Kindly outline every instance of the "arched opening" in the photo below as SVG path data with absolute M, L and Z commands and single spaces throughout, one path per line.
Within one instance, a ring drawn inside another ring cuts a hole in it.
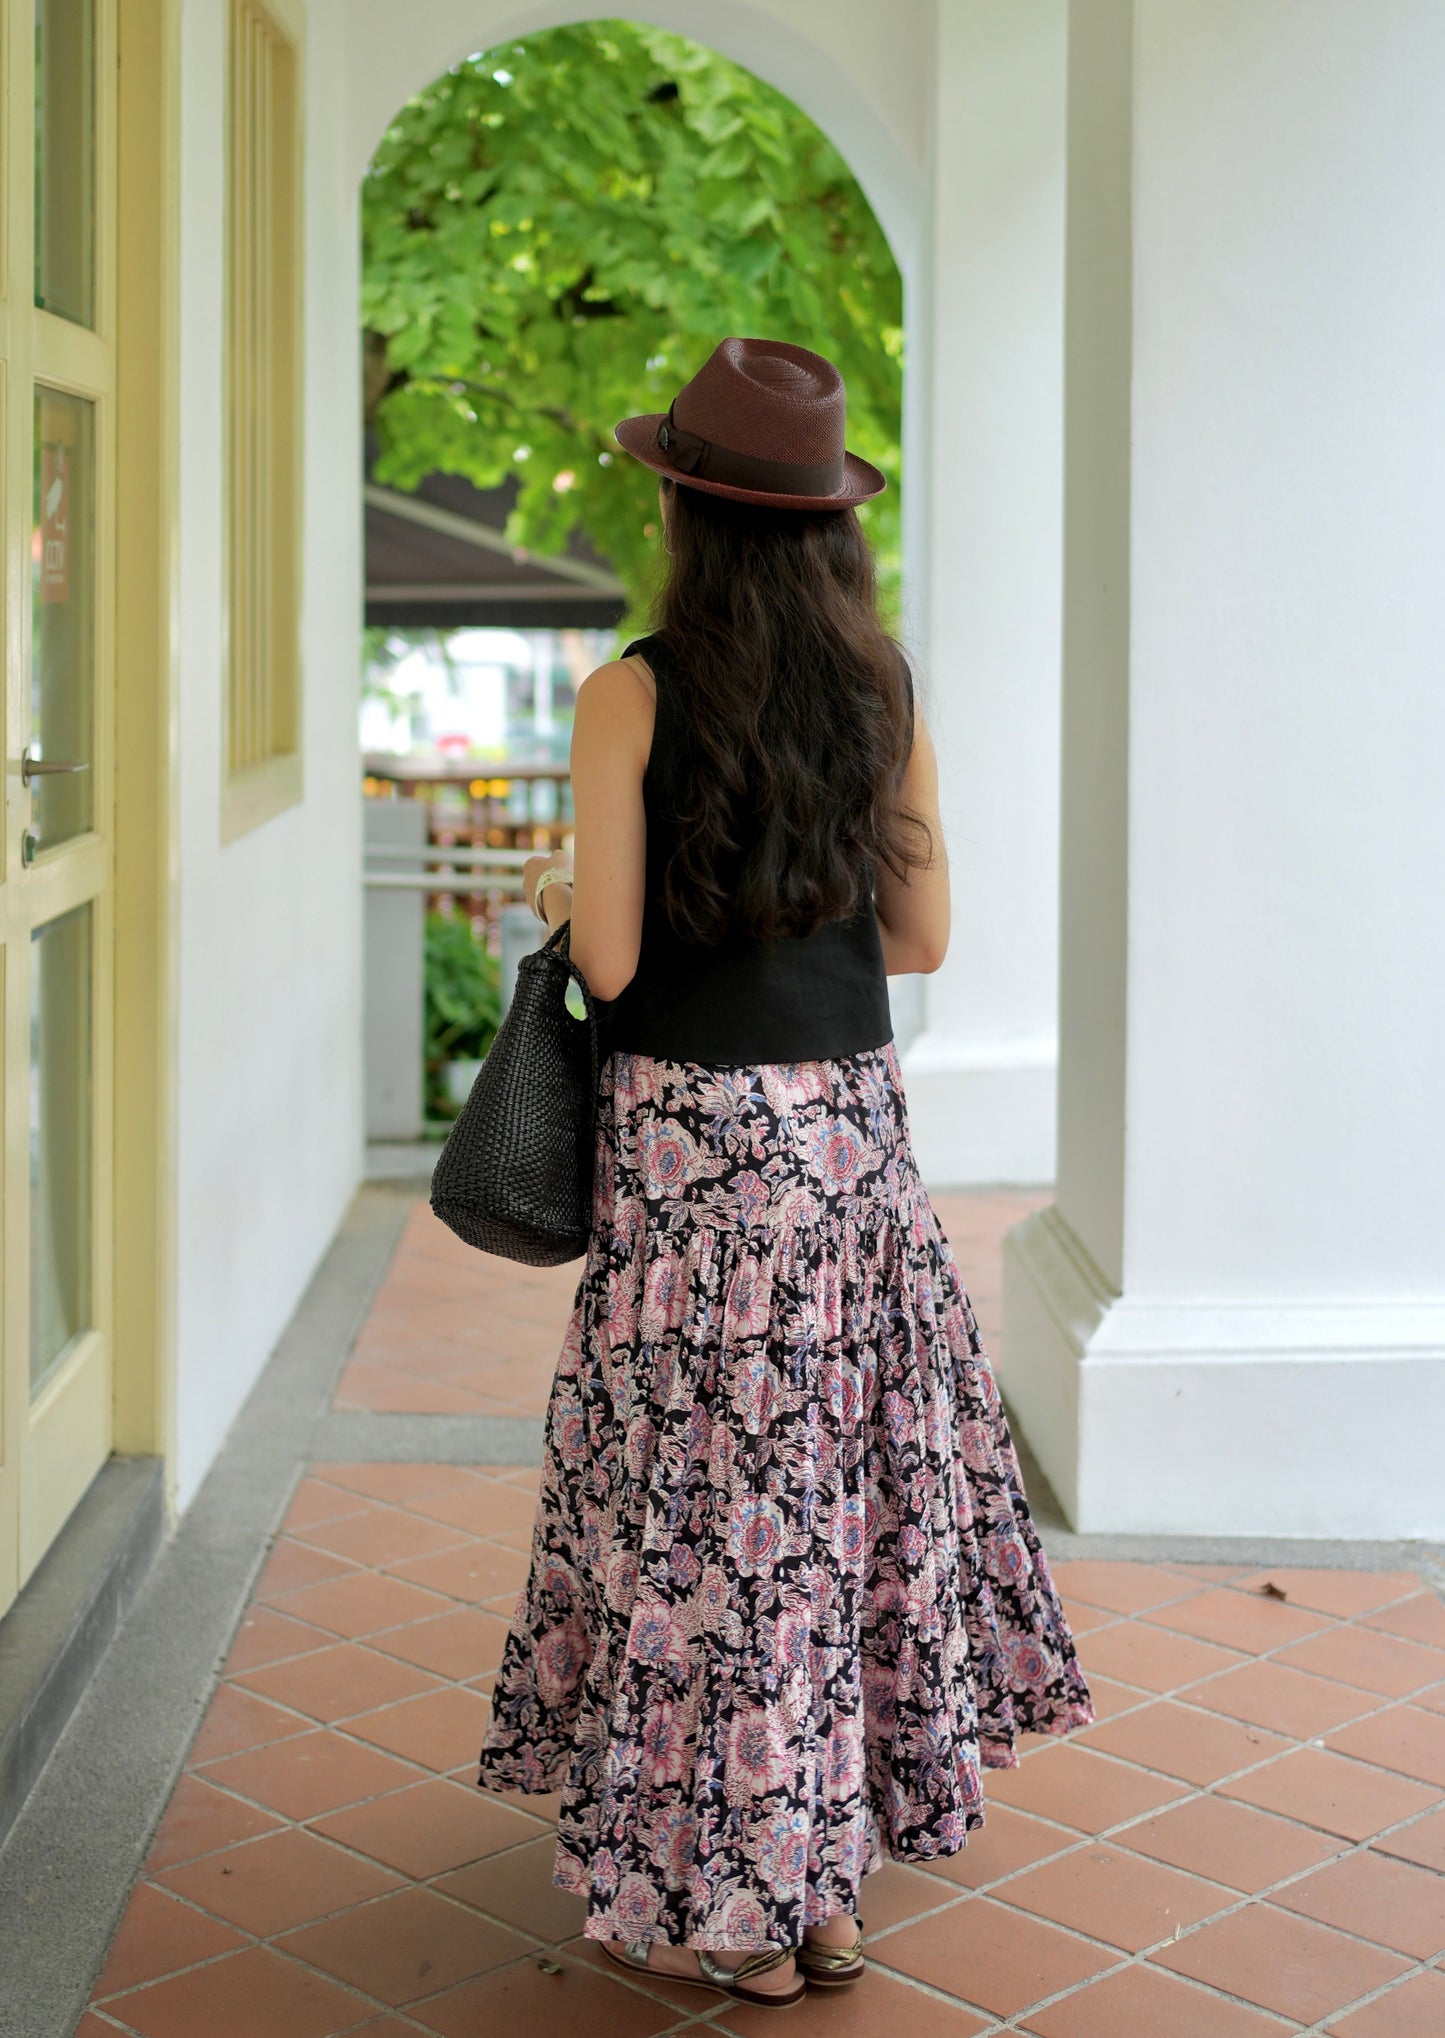
M 367 670 L 362 713 L 368 852 L 368 1117 L 373 1138 L 436 1135 L 461 1102 L 505 1004 L 516 955 L 536 934 L 514 909 L 524 856 L 565 841 L 571 816 L 565 763 L 577 684 L 644 617 L 657 537 L 655 481 L 616 448 L 611 426 L 629 412 L 662 409 L 726 332 L 762 333 L 812 347 L 837 361 L 849 386 L 849 444 L 889 474 L 890 491 L 863 513 L 879 557 L 883 604 L 896 627 L 904 620 L 903 446 L 904 274 L 861 182 L 812 116 L 756 72 L 668 27 L 610 20 L 543 27 L 455 61 L 392 114 L 361 183 L 367 546 Z M 916 986 L 898 980 L 899 1038 L 915 1025 Z

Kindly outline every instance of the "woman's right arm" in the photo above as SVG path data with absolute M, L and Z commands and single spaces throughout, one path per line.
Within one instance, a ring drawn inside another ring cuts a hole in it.
M 926 866 L 911 865 L 903 881 L 884 866 L 875 881 L 874 897 L 887 974 L 932 973 L 940 967 L 946 955 L 951 927 L 951 902 L 946 847 L 939 809 L 937 760 L 932 740 L 921 713 L 915 712 L 914 742 L 899 790 L 899 807 L 927 822 L 932 834 L 932 858 Z M 917 839 L 918 830 L 906 831 Z

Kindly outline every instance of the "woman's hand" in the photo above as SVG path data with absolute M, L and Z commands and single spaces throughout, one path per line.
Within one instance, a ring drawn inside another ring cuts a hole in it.
M 535 886 L 544 870 L 557 867 L 568 872 L 568 883 L 552 882 L 542 894 L 542 909 L 549 927 L 554 929 L 570 916 L 572 905 L 572 858 L 569 852 L 559 849 L 547 855 L 538 854 L 528 858 L 522 868 L 524 895 L 529 906 L 535 912 Z

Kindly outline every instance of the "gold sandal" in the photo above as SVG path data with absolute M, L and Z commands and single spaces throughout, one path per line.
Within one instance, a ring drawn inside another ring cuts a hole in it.
M 798 1966 L 810 1984 L 816 1987 L 842 1987 L 857 1981 L 867 1969 L 863 1953 L 864 1938 L 860 1919 L 855 1919 L 856 1936 L 852 1946 L 833 1947 L 805 1941 L 795 1954 Z
M 807 1992 L 802 1975 L 795 1977 L 795 1987 L 787 1993 L 749 1989 L 744 1985 L 748 1979 L 773 1971 L 797 1952 L 791 1948 L 772 1948 L 748 1955 L 734 1967 L 723 1966 L 708 1950 L 692 1948 L 700 1970 L 697 1975 L 666 1973 L 649 1965 L 650 1941 L 625 1942 L 622 1954 L 617 1953 L 605 1942 L 600 1942 L 603 1954 L 616 1965 L 634 1971 L 641 1970 L 658 1979 L 708 1987 L 743 2003 L 769 2008 L 790 2006 L 801 2000 Z

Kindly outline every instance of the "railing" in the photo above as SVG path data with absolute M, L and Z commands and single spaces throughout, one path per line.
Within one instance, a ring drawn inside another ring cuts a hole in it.
M 494 953 L 499 953 L 501 909 L 522 898 L 521 869 L 529 856 L 571 846 L 573 819 L 568 767 L 553 762 L 522 762 L 493 767 L 474 759 L 408 758 L 371 754 L 365 756 L 363 791 L 371 799 L 424 803 L 427 811 L 425 839 L 403 845 L 367 842 L 365 884 L 373 890 L 422 890 L 428 910 L 462 911 L 484 933 Z

